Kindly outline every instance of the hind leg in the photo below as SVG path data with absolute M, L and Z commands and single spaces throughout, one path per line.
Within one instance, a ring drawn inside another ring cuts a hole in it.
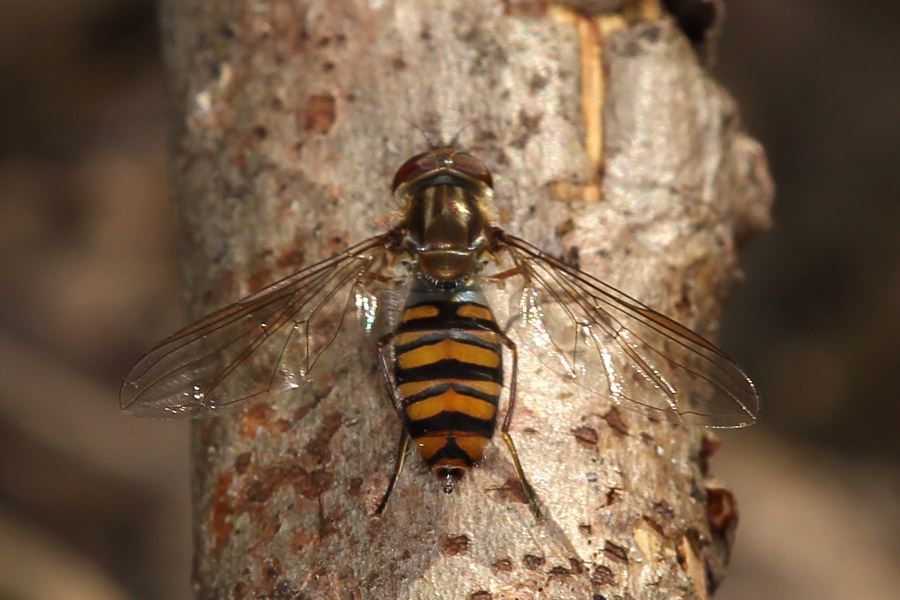
M 391 375 L 386 353 L 387 348 L 394 338 L 394 333 L 390 333 L 378 341 L 378 350 L 381 373 L 392 404 L 403 422 L 403 418 L 399 404 L 395 383 Z M 409 444 L 409 435 L 404 426 L 401 436 L 396 457 L 394 470 L 384 495 L 375 512 L 376 515 L 381 515 L 387 503 L 402 470 Z
M 502 340 L 513 356 L 509 393 L 508 407 L 501 431 L 503 439 L 510 453 L 515 471 L 528 501 L 529 505 L 537 520 L 543 520 L 543 516 L 540 510 L 535 492 L 529 483 L 520 462 L 518 454 L 509 430 L 515 406 L 516 394 L 517 366 L 517 349 L 515 343 L 504 334 Z

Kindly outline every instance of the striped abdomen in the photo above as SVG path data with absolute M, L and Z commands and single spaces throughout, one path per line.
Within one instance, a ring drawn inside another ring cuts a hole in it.
M 405 310 L 395 338 L 395 377 L 408 432 L 422 456 L 445 482 L 445 491 L 452 491 L 453 485 L 481 455 L 495 428 L 498 404 L 503 381 L 501 335 L 491 312 L 477 288 L 470 287 L 450 295 L 438 292 L 414 294 Z

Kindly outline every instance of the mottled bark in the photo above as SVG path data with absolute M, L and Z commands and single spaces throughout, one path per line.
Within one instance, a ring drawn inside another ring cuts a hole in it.
M 737 278 L 737 246 L 767 224 L 771 189 L 762 149 L 739 130 L 734 102 L 706 75 L 681 32 L 649 2 L 617 3 L 623 12 L 591 15 L 536 3 L 471 0 L 443 3 L 388 0 L 384 2 L 168 0 L 161 5 L 172 118 L 172 172 L 180 219 L 186 301 L 194 317 L 388 227 L 394 216 L 388 183 L 402 160 L 427 147 L 422 131 L 435 141 L 458 140 L 494 170 L 499 224 L 703 332 L 713 336 L 723 300 Z M 371 365 L 349 360 L 330 377 L 233 417 L 197 422 L 194 429 L 195 589 L 198 598 L 366 598 L 463 599 L 705 598 L 724 572 L 735 522 L 731 494 L 708 477 L 706 458 L 713 443 L 699 431 L 658 422 L 612 406 L 562 381 L 521 351 L 520 404 L 513 426 L 523 464 L 549 518 L 537 524 L 514 483 L 514 471 L 502 445 L 495 442 L 477 467 L 449 497 L 413 453 L 382 519 L 371 516 L 390 475 L 400 424 Z

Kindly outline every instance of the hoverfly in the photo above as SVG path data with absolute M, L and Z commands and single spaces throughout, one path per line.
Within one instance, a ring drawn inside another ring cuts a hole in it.
M 500 431 L 533 512 L 540 518 L 537 499 L 525 476 L 509 431 L 516 405 L 517 345 L 506 332 L 511 330 L 551 369 L 596 394 L 630 408 L 674 422 L 711 427 L 741 427 L 754 423 L 760 404 L 754 384 L 722 351 L 696 333 L 599 280 L 568 265 L 492 224 L 488 206 L 494 192 L 491 174 L 480 160 L 451 146 L 434 147 L 406 161 L 395 174 L 392 189 L 403 215 L 399 225 L 219 310 L 167 338 L 137 362 L 124 380 L 120 395 L 121 409 L 136 416 L 166 418 L 212 417 L 298 386 L 328 371 L 366 336 L 375 347 L 384 384 L 404 426 L 392 476 L 376 513 L 382 512 L 401 471 L 410 440 L 450 493 L 469 468 L 478 461 L 496 429 L 501 391 L 504 386 L 503 349 L 511 356 L 506 412 Z M 482 287 L 516 279 L 519 288 L 512 296 L 509 324 L 499 326 Z M 677 389 L 675 382 L 691 380 L 691 390 Z M 400 298 L 399 303 L 385 300 L 389 292 Z

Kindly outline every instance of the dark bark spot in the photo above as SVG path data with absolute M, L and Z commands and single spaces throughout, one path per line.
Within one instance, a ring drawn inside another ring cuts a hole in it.
M 269 495 L 269 491 L 263 483 L 255 480 L 247 489 L 245 496 L 247 502 L 260 503 L 266 500 Z
M 563 257 L 563 261 L 568 265 L 576 269 L 580 269 L 580 249 L 576 246 L 570 246 Z
M 260 140 L 266 139 L 268 132 L 267 128 L 261 124 L 256 124 L 252 129 L 252 134 Z
M 247 593 L 247 584 L 239 580 L 233 587 L 232 597 L 237 598 L 242 598 L 246 597 Z
M 294 486 L 300 496 L 307 498 L 312 498 L 318 496 L 328 490 L 333 484 L 334 478 L 331 473 L 321 472 L 308 473 L 304 473 L 305 476 L 298 479 Z
M 518 479 L 509 479 L 501 486 L 492 490 L 492 491 L 496 492 L 502 502 L 512 502 L 516 503 L 527 504 L 528 500 L 521 483 Z
M 664 529 L 660 524 L 653 520 L 644 516 L 643 521 L 650 527 L 661 537 L 666 537 Z
M 307 103 L 302 120 L 304 129 L 319 134 L 326 134 L 330 129 L 334 122 L 336 115 L 335 100 L 333 96 L 329 94 L 313 95 Z
M 607 541 L 605 543 L 603 551 L 610 559 L 627 564 L 628 560 L 627 555 L 627 549 Z
M 550 575 L 560 577 L 567 576 L 578 575 L 584 572 L 584 568 L 579 560 L 574 558 L 569 558 L 570 567 L 557 566 L 550 569 Z
M 340 428 L 342 421 L 341 413 L 333 412 L 324 416 L 321 424 L 315 434 L 305 448 L 306 452 L 312 456 L 318 464 L 323 464 L 328 462 L 331 457 L 330 452 L 328 447 L 331 439 L 335 433 Z
M 535 555 L 527 554 L 523 556 L 522 562 L 524 566 L 528 569 L 533 571 L 538 569 L 545 564 L 545 559 Z
M 608 567 L 604 565 L 596 565 L 591 576 L 591 581 L 592 587 L 609 586 L 616 586 L 616 578 L 612 570 Z
M 571 218 L 567 218 L 556 227 L 556 235 L 561 238 L 564 237 L 570 233 L 575 229 L 575 223 Z
M 252 460 L 252 456 L 251 452 L 244 452 L 237 456 L 234 462 L 234 467 L 235 471 L 239 474 L 244 474 L 247 470 L 250 465 Z
M 521 124 L 526 130 L 530 134 L 538 132 L 540 124 L 544 115 L 543 113 L 533 114 L 529 114 L 523 110 L 520 110 L 518 117 Z
M 446 556 L 454 556 L 467 553 L 469 540 L 466 535 L 462 534 L 460 535 L 454 535 L 442 536 L 439 542 L 439 546 L 442 553 Z
M 662 500 L 654 504 L 654 511 L 659 518 L 664 522 L 668 523 L 671 522 L 674 517 L 674 511 L 670 504 L 665 500 Z
M 595 429 L 588 427 L 580 427 L 572 431 L 577 442 L 581 445 L 587 448 L 595 448 L 597 445 L 599 437 L 597 432 Z
M 352 498 L 357 498 L 360 494 L 362 482 L 362 478 L 358 477 L 354 477 L 350 479 L 348 487 L 348 496 Z
M 679 300 L 676 302 L 675 309 L 679 314 L 686 314 L 690 312 L 693 307 L 693 303 L 690 297 L 690 286 L 687 281 L 682 283 L 681 290 L 681 294 Z
M 661 35 L 660 28 L 653 26 L 648 26 L 641 32 L 640 37 L 644 40 L 651 43 L 656 43 L 660 39 Z
M 394 58 L 391 64 L 393 68 L 397 71 L 401 71 L 407 68 L 407 64 L 405 60 L 402 56 L 399 56 Z
M 592 526 L 589 524 L 582 524 L 580 525 L 579 526 L 579 530 L 583 535 L 587 536 L 591 535 L 592 531 Z
M 512 562 L 510 558 L 504 558 L 496 561 L 491 565 L 491 569 L 496 573 L 500 572 L 505 573 L 512 572 L 513 568 Z
M 282 580 L 277 583 L 272 590 L 271 600 L 305 600 L 306 596 L 291 585 L 291 583 L 285 580 Z
M 723 10 L 722 0 L 663 0 L 662 4 L 667 11 L 674 16 L 679 27 L 696 49 L 702 50 L 705 45 L 716 37 L 721 21 Z
M 531 92 L 535 93 L 546 87 L 550 79 L 540 74 L 534 74 L 529 82 L 529 87 Z
M 619 488 L 611 488 L 606 495 L 606 504 L 603 506 L 607 507 L 611 506 L 617 503 L 620 499 Z
M 513 2 L 504 2 L 504 14 L 512 16 L 535 18 L 542 18 L 546 13 L 548 3 L 544 0 L 524 0 Z
M 489 592 L 484 590 L 473 592 L 473 593 L 469 595 L 469 600 L 491 600 L 493 595 Z
M 623 420 L 617 407 L 613 406 L 603 417 L 612 430 L 619 436 L 626 436 L 629 432 L 627 426 Z

